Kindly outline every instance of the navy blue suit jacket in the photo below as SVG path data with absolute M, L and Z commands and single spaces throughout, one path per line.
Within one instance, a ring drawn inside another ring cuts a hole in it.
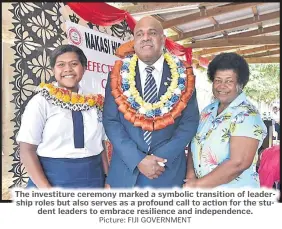
M 108 77 L 105 94 L 105 100 L 103 114 L 103 124 L 107 135 L 113 146 L 113 152 L 108 175 L 106 183 L 115 188 L 119 188 L 134 187 L 139 174 L 143 176 L 139 171 L 137 166 L 145 157 L 147 153 L 153 154 L 160 157 L 167 159 L 164 173 L 156 179 L 148 180 L 150 187 L 163 188 L 176 186 L 181 187 L 186 174 L 186 166 L 185 147 L 192 139 L 196 133 L 199 121 L 199 114 L 198 105 L 196 97 L 196 91 L 194 91 L 192 96 L 188 103 L 187 107 L 183 110 L 181 116 L 174 120 L 174 124 L 170 125 L 163 129 L 153 132 L 150 153 L 148 150 L 148 146 L 144 140 L 143 134 L 144 132 L 140 127 L 136 127 L 131 123 L 125 119 L 123 114 L 119 111 L 117 106 L 111 93 L 110 82 L 110 77 Z M 164 60 L 163 73 L 161 83 L 158 95 L 159 99 L 166 91 L 167 87 L 164 83 L 171 79 L 171 74 L 168 64 Z M 142 96 L 141 84 L 138 63 L 136 69 L 136 87 Z

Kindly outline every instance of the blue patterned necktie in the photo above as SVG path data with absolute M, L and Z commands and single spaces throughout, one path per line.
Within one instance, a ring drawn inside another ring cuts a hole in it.
M 153 103 L 157 101 L 157 88 L 155 80 L 152 74 L 154 67 L 152 66 L 147 66 L 145 69 L 147 73 L 146 82 L 145 80 L 144 94 L 143 98 L 145 102 L 149 103 Z M 148 144 L 150 150 L 151 139 L 152 137 L 152 132 L 148 131 L 144 131 L 144 139 L 147 144 Z
M 82 112 L 80 111 L 72 111 L 73 125 L 74 143 L 75 148 L 84 148 L 84 130 L 83 119 Z

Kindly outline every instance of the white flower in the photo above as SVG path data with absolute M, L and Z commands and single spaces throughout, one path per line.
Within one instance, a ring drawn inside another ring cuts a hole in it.
M 173 57 L 173 58 L 175 62 L 176 63 L 180 62 L 179 58 L 178 58 L 174 56 Z
M 128 78 L 128 74 L 129 75 L 126 71 L 122 71 L 121 75 L 123 79 L 124 78 Z
M 169 111 L 167 107 L 162 107 L 161 110 L 162 114 L 165 114 L 169 112 L 167 111 Z
M 175 94 L 180 95 L 181 94 L 181 90 L 178 88 L 177 87 L 174 91 Z
M 130 63 L 131 58 L 127 57 L 128 58 L 123 59 L 124 64 L 125 62 Z
M 140 114 L 145 114 L 146 113 L 146 109 L 144 107 L 140 107 L 138 110 Z
M 131 96 L 131 92 L 128 90 L 126 91 L 124 91 L 123 94 L 127 97 L 129 98 Z

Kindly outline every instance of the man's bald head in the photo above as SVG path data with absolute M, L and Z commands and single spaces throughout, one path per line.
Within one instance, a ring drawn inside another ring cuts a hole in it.
M 142 18 L 136 23 L 134 30 L 134 35 L 135 33 L 138 29 L 141 26 L 145 24 L 146 25 L 151 25 L 153 26 L 159 31 L 163 34 L 163 27 L 159 21 L 153 17 L 151 16 L 146 16 Z
M 163 28 L 160 22 L 153 17 L 149 16 L 146 16 L 139 20 L 136 25 L 134 29 L 134 45 L 135 53 L 137 54 L 138 58 L 144 62 L 149 65 L 151 65 L 157 61 L 160 57 L 161 56 L 165 41 L 165 37 L 164 35 Z

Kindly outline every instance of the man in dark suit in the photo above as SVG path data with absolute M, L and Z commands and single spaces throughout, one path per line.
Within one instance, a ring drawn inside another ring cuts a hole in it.
M 121 97 L 116 96 L 114 88 L 116 77 L 111 76 L 111 72 L 107 82 L 103 115 L 103 124 L 107 135 L 113 146 L 113 152 L 107 179 L 106 182 L 106 187 L 116 188 L 137 187 L 150 187 L 157 188 L 182 187 L 186 172 L 186 164 L 185 147 L 191 141 L 195 134 L 199 123 L 199 113 L 196 92 L 193 87 L 189 101 L 186 103 L 179 116 L 174 118 L 173 121 L 159 129 L 151 131 L 144 126 L 145 122 L 140 121 L 139 126 L 135 123 L 138 118 L 133 117 L 135 121 L 129 121 L 131 117 L 124 114 L 118 101 Z M 165 38 L 161 24 L 152 17 L 143 17 L 136 25 L 134 31 L 134 50 L 138 59 L 135 68 L 134 84 L 140 95 L 143 101 L 136 99 L 137 103 L 131 103 L 137 114 L 144 114 L 144 110 L 140 104 L 152 104 L 157 103 L 163 95 L 167 92 L 169 83 L 173 81 L 173 79 L 168 62 L 163 53 Z M 123 82 L 121 87 L 124 93 L 127 90 L 133 92 L 132 90 L 128 90 L 127 82 L 124 78 L 119 82 Z M 169 112 L 173 107 L 168 106 L 167 108 L 162 107 L 157 111 L 165 113 Z M 127 74 L 126 70 L 121 69 L 121 74 Z M 149 124 L 156 127 L 156 122 Z M 147 120 L 151 119 L 142 115 Z M 164 116 L 159 117 L 165 120 Z M 123 93 L 131 98 L 128 94 Z M 127 68 L 125 64 L 123 67 Z

